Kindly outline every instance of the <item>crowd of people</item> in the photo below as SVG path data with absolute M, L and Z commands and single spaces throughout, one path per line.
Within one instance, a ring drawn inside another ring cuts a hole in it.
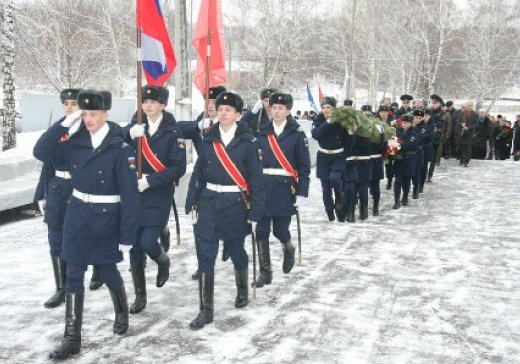
M 253 108 L 245 112 L 242 98 L 221 86 L 210 88 L 205 96 L 206 111 L 193 121 L 178 121 L 166 110 L 169 94 L 167 88 L 148 85 L 141 89 L 142 104 L 128 125 L 123 128 L 107 119 L 113 98 L 108 91 L 65 89 L 60 95 L 65 115 L 41 135 L 34 148 L 34 156 L 44 163 L 35 198 L 39 205 L 48 228 L 48 239 L 56 290 L 43 307 L 56 308 L 65 302 L 65 328 L 63 342 L 48 355 L 53 359 L 65 359 L 80 352 L 85 288 L 84 277 L 89 265 L 95 268 L 90 290 L 106 284 L 114 307 L 113 333 L 123 335 L 128 331 L 130 314 L 140 314 L 148 305 L 145 270 L 148 257 L 158 265 L 156 287 L 163 287 L 169 279 L 170 259 L 167 253 L 170 245 L 168 223 L 175 187 L 186 171 L 185 139 L 191 139 L 198 155 L 189 184 L 185 208 L 193 224 L 197 270 L 191 278 L 198 281 L 199 305 L 197 315 L 189 324 L 191 329 L 198 330 L 213 322 L 215 269 L 219 246 L 222 240 L 222 260 L 231 259 L 235 273 L 236 293 L 235 308 L 245 308 L 249 302 L 249 287 L 260 288 L 272 283 L 275 274 L 271 264 L 270 233 L 280 242 L 283 258 L 282 273 L 289 274 L 295 263 L 296 246 L 289 228 L 292 219 L 305 204 L 309 190 L 311 167 L 308 138 L 292 113 L 293 96 L 274 89 L 264 89 Z M 372 120 L 378 134 L 375 139 L 346 128 L 332 117 L 337 109 L 353 109 L 353 100 L 345 100 L 341 107 L 333 97 L 323 97 L 320 112 L 308 117 L 313 119 L 312 137 L 318 142 L 316 174 L 321 183 L 324 208 L 329 221 L 352 222 L 369 218 L 369 195 L 372 199 L 372 216 L 379 216 L 380 184 L 386 178 L 386 188 L 394 192 L 394 210 L 409 205 L 409 192 L 417 200 L 443 158 L 457 157 L 465 168 L 472 158 L 508 159 L 512 146 L 516 161 L 520 157 L 519 134 L 520 116 L 513 129 L 503 117 L 495 121 L 483 112 L 476 113 L 470 100 L 459 111 L 455 110 L 451 101 L 446 102 L 438 95 L 431 95 L 429 106 L 407 94 L 401 96 L 402 106 L 396 105 L 385 98 L 374 114 L 370 105 L 363 105 L 358 113 Z M 119 245 L 130 245 L 130 265 L 135 301 L 129 306 L 124 281 L 116 265 L 123 260 Z M 247 235 L 252 235 L 258 250 L 259 276 L 249 284 L 249 258 L 244 246 Z

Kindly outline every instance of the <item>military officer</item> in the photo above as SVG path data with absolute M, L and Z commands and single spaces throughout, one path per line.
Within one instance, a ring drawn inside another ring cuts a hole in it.
M 424 163 L 423 167 L 421 171 L 420 182 L 418 192 L 422 193 L 424 188 L 424 184 L 426 180 L 426 176 L 428 175 L 431 182 L 430 177 L 428 173 L 431 168 L 432 164 L 435 164 L 434 141 L 436 137 L 436 126 L 434 122 L 431 117 L 433 110 L 431 109 L 424 109 L 424 115 L 423 119 L 424 125 L 423 148 L 424 158 Z
M 421 182 L 422 171 L 425 165 L 424 158 L 424 147 L 426 135 L 426 129 L 423 118 L 424 120 L 425 111 L 421 109 L 417 109 L 413 111 L 413 128 L 417 134 L 417 150 L 416 152 L 414 173 L 412 177 L 413 191 L 413 199 L 419 199 L 419 186 Z
M 402 94 L 400 98 L 401 102 L 402 102 L 402 106 L 396 111 L 395 116 L 397 119 L 401 117 L 403 115 L 409 114 L 412 110 L 410 103 L 413 99 L 412 95 L 406 94 Z
M 191 329 L 198 330 L 213 321 L 214 303 L 214 268 L 220 238 L 228 245 L 228 250 L 235 269 L 235 277 L 237 292 L 235 307 L 242 308 L 248 305 L 248 256 L 244 248 L 245 237 L 249 234 L 262 216 L 264 207 L 264 190 L 262 178 L 261 150 L 249 127 L 244 122 L 238 121 L 243 105 L 241 97 L 235 93 L 223 92 L 216 98 L 216 105 L 219 121 L 205 133 L 199 151 L 199 155 L 191 179 L 185 207 L 187 215 L 192 213 L 195 232 L 199 247 L 198 259 L 200 312 L 190 324 Z
M 351 209 L 352 219 L 355 220 L 355 206 L 356 196 L 359 203 L 359 210 L 360 214 L 359 217 L 362 221 L 368 218 L 368 193 L 369 183 L 372 179 L 372 161 L 371 163 L 372 145 L 370 139 L 357 135 L 355 145 L 353 149 L 351 158 L 355 163 L 357 170 L 357 177 L 355 187 L 355 196 L 354 201 L 351 205 Z M 388 106 L 380 106 L 385 108 Z
M 343 204 L 343 178 L 346 166 L 343 146 L 346 133 L 345 129 L 338 123 L 330 123 L 330 116 L 333 110 L 336 106 L 336 99 L 328 96 L 323 98 L 321 105 L 321 111 L 316 119 L 313 123 L 313 128 L 311 132 L 313 138 L 318 141 L 319 146 L 316 163 L 316 177 L 320 180 L 322 188 L 322 196 L 325 209 L 329 221 L 335 221 L 335 212 L 337 215 Z M 332 196 L 334 190 L 334 201 Z
M 428 182 L 431 182 L 436 165 L 440 165 L 440 161 L 443 154 L 443 146 L 450 137 L 451 133 L 451 115 L 443 109 L 446 105 L 441 97 L 436 94 L 430 95 L 432 111 L 431 114 L 431 122 L 434 128 L 435 136 L 432 144 L 434 156 L 434 162 L 430 163 L 427 175 L 428 175 Z
M 280 93 L 273 93 L 268 97 L 273 118 L 271 122 L 261 128 L 258 137 L 259 145 L 263 153 L 262 161 L 263 165 L 263 180 L 266 198 L 264 214 L 256 228 L 256 233 L 259 256 L 260 275 L 256 283 L 257 288 L 272 283 L 272 273 L 270 257 L 269 237 L 272 223 L 273 234 L 282 244 L 284 256 L 282 269 L 284 273 L 289 273 L 293 268 L 295 261 L 295 250 L 289 229 L 291 218 L 303 205 L 308 195 L 310 168 L 310 159 L 307 138 L 301 127 L 290 115 L 294 100 L 290 94 Z
M 408 115 L 404 115 L 401 117 L 402 121 L 402 129 L 397 129 L 397 136 L 401 141 L 401 159 L 396 159 L 394 165 L 395 180 L 394 187 L 394 201 L 393 209 L 399 209 L 403 205 L 408 205 L 408 194 L 409 194 L 411 178 L 415 175 L 416 156 L 418 141 L 417 133 L 413 127 L 413 116 Z M 402 200 L 400 200 L 401 190 L 403 194 Z
M 48 357 L 55 359 L 65 359 L 80 351 L 84 295 L 84 275 L 88 265 L 97 265 L 104 282 L 108 287 L 114 305 L 115 317 L 113 328 L 115 334 L 122 335 L 127 331 L 129 323 L 129 313 L 124 283 L 118 270 L 116 264 L 123 259 L 119 244 L 131 245 L 135 243 L 137 231 L 136 213 L 138 206 L 138 195 L 134 153 L 124 142 L 122 130 L 117 124 L 108 121 L 108 111 L 111 107 L 111 94 L 107 91 L 85 90 L 78 94 L 78 103 L 81 110 L 70 115 L 56 123 L 40 137 L 34 148 L 34 155 L 50 163 L 56 154 L 70 166 L 71 181 L 73 189 L 65 215 L 61 256 L 66 262 L 65 329 L 63 342 Z M 75 137 L 63 142 L 63 146 L 57 148 L 59 140 L 82 115 L 86 129 Z
M 271 94 L 272 94 L 278 91 L 273 88 L 263 88 L 260 93 L 260 100 L 258 100 L 251 110 L 248 111 L 242 116 L 241 121 L 246 122 L 253 132 L 256 138 L 258 133 L 262 126 L 267 124 L 270 120 L 272 116 L 269 102 L 269 98 Z
M 130 313 L 135 314 L 140 312 L 147 306 L 147 297 L 144 261 L 146 254 L 158 264 L 156 287 L 162 287 L 169 278 L 170 259 L 157 241 L 161 228 L 167 224 L 171 207 L 171 201 L 175 188 L 174 183 L 184 175 L 186 170 L 186 163 L 185 142 L 178 127 L 173 115 L 165 110 L 168 101 L 169 93 L 167 88 L 149 85 L 142 88 L 142 98 L 143 124 L 137 124 L 137 118 L 135 114 L 131 124 L 127 127 L 128 133 L 128 141 L 136 152 L 139 138 L 141 138 L 142 158 L 142 178 L 138 180 L 138 186 L 140 197 L 137 240 L 130 250 L 131 271 L 136 297 L 134 304 L 130 307 Z

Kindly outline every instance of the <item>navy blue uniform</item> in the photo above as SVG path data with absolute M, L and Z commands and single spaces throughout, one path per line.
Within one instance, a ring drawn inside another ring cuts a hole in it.
M 425 163 L 424 154 L 424 149 L 426 134 L 426 126 L 424 121 L 419 122 L 414 128 L 417 134 L 417 146 L 416 159 L 415 172 L 412 178 L 412 181 L 414 189 L 418 189 L 421 182 L 422 174 Z
M 356 183 L 356 196 L 359 198 L 360 208 L 364 209 L 364 206 L 368 205 L 368 191 L 369 183 L 372 179 L 372 164 L 371 159 L 372 149 L 372 145 L 369 139 L 365 137 L 357 136 L 356 139 L 356 143 L 353 150 L 353 158 L 356 164 L 358 177 Z M 364 218 L 362 212 L 360 217 Z
M 297 122 L 289 116 L 282 134 L 276 137 L 272 121 L 260 129 L 258 140 L 259 145 L 263 153 L 262 162 L 264 171 L 263 182 L 265 188 L 266 202 L 263 216 L 257 226 L 256 232 L 258 241 L 268 241 L 271 230 L 271 220 L 273 224 L 273 235 L 285 245 L 291 238 L 289 227 L 291 216 L 297 212 L 293 205 L 295 196 L 308 197 L 310 177 L 310 158 L 307 137 Z M 291 176 L 283 175 L 283 169 L 267 141 L 270 134 L 275 135 L 277 141 L 288 162 L 298 172 L 298 181 L 297 184 Z M 295 190 L 294 196 L 291 189 Z
M 436 123 L 431 120 L 424 125 L 425 130 L 424 137 L 424 164 L 423 168 L 421 172 L 420 180 L 420 184 L 424 184 L 429 170 L 432 170 L 433 175 L 433 170 L 431 169 L 431 165 L 435 166 L 435 161 L 436 153 L 433 147 L 438 148 L 439 144 L 434 145 L 434 140 L 436 137 Z
M 337 123 L 330 124 L 326 120 L 323 113 L 319 113 L 317 118 L 313 123 L 312 136 L 318 143 L 320 148 L 317 154 L 316 167 L 316 175 L 320 180 L 322 188 L 322 196 L 325 209 L 327 211 L 334 210 L 335 204 L 331 194 L 334 189 L 336 199 L 340 195 L 343 189 L 343 177 L 346 171 L 345 154 L 343 148 L 347 132 L 342 126 Z
M 259 131 L 262 127 L 270 122 L 269 117 L 266 110 L 262 107 L 256 114 L 249 110 L 242 116 L 240 120 L 244 122 L 249 126 L 253 133 L 255 137 L 258 137 Z
M 380 139 L 379 143 L 371 143 L 371 165 L 372 169 L 371 174 L 371 179 L 369 183 L 369 191 L 372 196 L 374 205 L 374 212 L 379 204 L 380 198 L 380 180 L 384 179 L 384 168 L 383 155 L 386 151 L 387 147 L 387 143 L 385 142 L 385 138 L 384 129 L 380 126 Z
M 175 189 L 175 184 L 186 172 L 186 156 L 184 140 L 173 115 L 163 111 L 163 118 L 157 130 L 151 137 L 148 132 L 150 126 L 145 123 L 145 133 L 151 150 L 166 169 L 157 173 L 143 155 L 142 160 L 142 168 L 143 178 L 147 179 L 150 187 L 140 193 L 140 200 L 138 213 L 139 241 L 132 248 L 130 252 L 130 259 L 132 264 L 136 264 L 144 260 L 145 253 L 155 260 L 161 253 L 161 249 L 157 241 L 161 227 L 167 225 L 170 213 L 172 200 Z M 128 139 L 134 150 L 137 150 L 137 140 Z M 132 124 L 125 128 L 129 129 L 136 124 L 135 116 Z M 147 116 L 143 114 L 143 121 L 147 120 Z
M 137 228 L 136 212 L 138 207 L 137 181 L 135 171 L 135 156 L 130 147 L 124 143 L 121 127 L 109 122 L 109 132 L 99 147 L 94 149 L 92 145 L 90 134 L 86 129 L 56 147 L 60 138 L 69 130 L 57 122 L 46 131 L 37 142 L 34 149 L 35 156 L 46 163 L 52 163 L 54 159 L 63 159 L 70 166 L 71 182 L 74 189 L 80 193 L 98 196 L 115 195 L 120 196 L 120 203 L 88 203 L 74 196 L 69 199 L 64 222 L 63 243 L 61 256 L 67 263 L 66 292 L 71 293 L 84 293 L 83 278 L 87 265 L 98 265 L 104 281 L 110 289 L 119 289 L 123 283 L 115 264 L 123 259 L 119 244 L 131 245 L 135 243 Z
M 247 124 L 238 121 L 235 136 L 231 142 L 225 148 L 231 159 L 248 183 L 251 193 L 249 197 L 251 209 L 247 210 L 242 194 L 238 192 L 217 192 L 206 188 L 207 183 L 226 186 L 235 186 L 235 183 L 221 164 L 213 146 L 214 141 L 222 143 L 220 137 L 219 122 L 206 132 L 201 143 L 200 152 L 191 179 L 185 207 L 187 215 L 196 205 L 198 212 L 198 219 L 194 227 L 195 234 L 199 241 L 199 273 L 213 273 L 215 261 L 218 250 L 218 242 L 221 238 L 226 244 L 230 256 L 236 269 L 240 271 L 245 270 L 248 265 L 248 257 L 244 247 L 245 237 L 251 233 L 251 226 L 248 221 L 260 221 L 264 208 L 264 187 L 262 181 L 262 166 L 259 155 L 260 148 Z
M 344 221 L 347 214 L 347 210 L 350 211 L 353 205 L 355 207 L 355 197 L 356 183 L 358 179 L 358 170 L 356 161 L 353 158 L 353 153 L 357 140 L 356 134 L 350 134 L 346 132 L 343 146 L 345 159 L 345 172 L 343 176 L 343 188 L 344 198 L 343 205 L 338 213 L 338 221 Z
M 401 149 L 401 153 L 402 159 L 398 160 L 395 160 L 394 166 L 394 170 L 396 178 L 394 186 L 394 195 L 399 196 L 402 189 L 405 196 L 407 196 L 409 192 L 411 179 L 415 174 L 416 160 L 416 156 L 418 141 L 418 136 L 416 131 L 412 126 L 407 130 L 397 130 L 397 137 L 402 140 Z
M 35 199 L 37 200 L 46 199 L 44 221 L 48 226 L 48 238 L 51 256 L 56 257 L 60 256 L 63 237 L 63 227 L 67 202 L 72 192 L 72 185 L 70 180 L 68 159 L 61 157 L 62 153 L 57 152 L 49 159 L 46 160 L 49 162 L 43 164 L 39 182 L 37 188 Z M 58 150 L 63 149 L 67 143 L 58 140 L 57 145 L 54 147 Z M 70 137 L 75 138 L 85 127 L 81 123 L 80 129 Z M 41 160 L 41 154 L 35 150 L 35 157 Z M 64 139 L 68 138 L 68 133 L 64 133 Z M 65 119 L 64 117 L 57 122 L 59 123 Z

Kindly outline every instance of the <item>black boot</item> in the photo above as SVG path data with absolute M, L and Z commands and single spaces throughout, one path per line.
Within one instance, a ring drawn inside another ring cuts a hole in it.
M 65 325 L 64 338 L 61 344 L 49 354 L 49 358 L 52 359 L 63 360 L 69 358 L 71 355 L 79 353 L 81 348 L 81 332 L 83 311 L 84 293 L 66 293 L 65 298 Z
M 424 184 L 420 184 L 418 188 L 418 193 L 423 193 L 424 189 Z
M 126 292 L 123 284 L 119 289 L 113 290 L 109 289 L 113 304 L 114 307 L 115 317 L 113 328 L 114 334 L 122 335 L 127 332 L 129 325 L 129 311 Z
M 222 256 L 222 261 L 224 261 L 224 262 L 228 260 L 230 256 L 228 252 L 227 245 L 224 241 L 223 243 Z
M 198 270 L 196 271 L 191 275 L 191 279 L 194 280 L 198 280 L 199 274 Z
M 143 262 L 139 262 L 139 263 L 131 265 L 131 271 L 134 288 L 135 296 L 135 302 L 131 305 L 130 310 L 130 314 L 137 314 L 141 312 L 145 308 L 147 304 L 147 295 L 146 286 L 145 271 Z
M 387 180 L 386 190 L 390 190 L 392 187 L 392 180 L 393 179 L 389 178 Z
M 400 196 L 399 194 L 395 194 L 394 197 L 394 204 L 392 208 L 393 209 L 399 209 L 401 207 Z
M 401 205 L 406 206 L 407 206 L 409 202 L 408 199 L 408 194 L 404 194 L 402 199 L 401 201 Z
M 157 287 L 161 287 L 165 284 L 169 277 L 170 258 L 166 255 L 162 249 L 161 248 L 161 254 L 155 259 L 153 260 L 157 263 L 158 267 L 158 271 L 156 281 L 156 285 Z
M 355 215 L 353 212 L 351 203 L 347 203 L 346 206 L 346 221 L 349 222 L 355 222 Z
M 328 218 L 329 221 L 335 221 L 335 217 L 334 210 L 326 210 L 326 211 Z
M 284 256 L 283 265 L 283 272 L 287 274 L 291 271 L 295 263 L 295 248 L 293 245 L 291 240 L 287 241 L 289 242 L 283 243 L 282 242 Z
M 235 276 L 237 291 L 237 296 L 235 300 L 235 308 L 245 308 L 248 304 L 248 269 L 243 270 L 239 271 L 235 269 Z
M 359 208 L 360 210 L 360 220 L 366 220 L 368 217 L 368 205 L 360 202 Z
M 99 272 L 98 268 L 94 265 L 93 267 L 93 271 L 89 287 L 90 290 L 96 290 L 100 288 L 103 284 L 103 281 Z
M 413 199 L 418 199 L 419 197 L 419 192 L 418 188 L 414 187 L 413 190 Z
M 374 201 L 373 206 L 373 216 L 379 216 L 379 200 L 378 202 Z
M 198 330 L 202 328 L 207 324 L 213 322 L 214 306 L 214 273 L 199 273 L 199 293 L 200 311 L 196 318 L 190 323 L 190 328 L 193 330 Z
M 425 182 L 432 182 L 432 176 L 428 175 L 427 177 L 427 181 Z
M 166 253 L 169 251 L 170 247 L 170 231 L 168 227 L 169 226 L 166 226 L 161 229 L 159 239 L 160 237 L 160 244 L 162 247 L 165 253 Z
M 44 308 L 54 308 L 65 302 L 65 290 L 64 292 L 66 264 L 60 257 L 55 257 L 51 256 L 51 259 L 56 287 L 56 291 L 52 297 L 44 303 Z
M 334 208 L 336 209 L 340 209 L 342 207 L 343 203 L 344 196 L 344 192 L 343 191 L 338 194 L 339 193 L 335 193 L 335 204 Z
M 254 283 L 256 287 L 263 287 L 264 285 L 271 284 L 272 280 L 272 272 L 271 267 L 270 252 L 269 241 L 257 241 L 258 253 L 259 262 L 260 274 L 256 282 Z

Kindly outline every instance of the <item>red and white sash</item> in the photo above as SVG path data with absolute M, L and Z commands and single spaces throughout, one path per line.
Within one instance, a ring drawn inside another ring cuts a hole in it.
M 267 136 L 269 144 L 276 158 L 282 167 L 288 174 L 292 176 L 292 177 L 297 184 L 298 181 L 298 175 L 297 171 L 291 165 L 282 151 L 276 139 L 274 134 L 268 134 Z
M 238 169 L 229 156 L 223 144 L 217 141 L 213 141 L 213 146 L 216 154 L 220 162 L 228 174 L 233 180 L 238 187 L 248 195 L 250 194 L 249 186 L 244 178 Z

